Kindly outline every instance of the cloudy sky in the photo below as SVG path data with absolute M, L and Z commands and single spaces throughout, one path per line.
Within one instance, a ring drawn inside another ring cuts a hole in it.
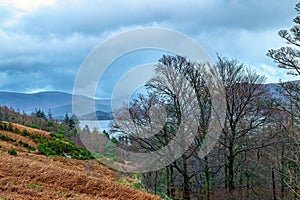
M 285 43 L 276 33 L 281 29 L 289 29 L 293 25 L 292 21 L 296 14 L 294 8 L 297 0 L 192 0 L 178 1 L 162 0 L 158 1 L 152 0 L 135 0 L 127 1 L 116 0 L 112 1 L 96 0 L 66 0 L 62 1 L 50 0 L 0 0 L 0 91 L 33 92 L 55 90 L 72 92 L 74 81 L 78 71 L 85 58 L 94 47 L 112 36 L 127 30 L 145 27 L 159 27 L 171 29 L 183 33 L 197 41 L 208 53 L 214 59 L 217 53 L 223 56 L 236 59 L 267 77 L 267 82 L 276 82 L 280 79 L 287 80 L 295 79 L 295 77 L 287 76 L 285 70 L 278 69 L 273 61 L 266 56 L 267 50 L 273 48 L 277 49 Z M 156 62 L 160 55 L 154 52 L 146 52 L 131 55 L 114 65 L 125 65 L 133 67 L 142 63 Z M 108 81 L 106 85 L 102 85 L 98 93 L 98 97 L 109 97 L 112 82 Z M 107 80 L 113 80 L 124 72 L 116 66 L 107 72 Z M 129 62 L 136 59 L 140 62 Z

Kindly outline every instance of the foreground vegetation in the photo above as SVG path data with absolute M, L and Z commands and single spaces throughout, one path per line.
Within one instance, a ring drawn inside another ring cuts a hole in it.
M 125 186 L 124 183 L 129 183 L 130 177 L 126 177 L 120 178 L 119 174 L 99 164 L 96 160 L 92 159 L 89 153 L 84 149 L 76 145 L 69 141 L 63 136 L 44 131 L 39 130 L 12 123 L 0 122 L 0 200 L 15 199 L 30 199 L 34 200 L 43 199 L 103 199 L 142 199 L 159 199 L 159 198 L 134 189 L 132 184 Z M 63 152 L 76 159 L 66 158 Z
M 20 130 L 17 126 L 10 123 L 0 122 L 0 130 L 5 131 L 19 135 L 29 139 L 33 141 L 37 146 L 38 152 L 43 155 L 50 156 L 68 156 L 72 158 L 77 159 L 85 160 L 93 158 L 89 151 L 84 148 L 80 147 L 76 144 L 67 139 L 63 134 L 57 134 L 53 133 L 47 134 L 42 135 L 38 133 L 30 133 L 27 129 Z M 22 146 L 31 151 L 35 151 L 36 148 L 21 140 L 16 140 L 0 133 L 0 140 L 14 143 L 16 145 Z

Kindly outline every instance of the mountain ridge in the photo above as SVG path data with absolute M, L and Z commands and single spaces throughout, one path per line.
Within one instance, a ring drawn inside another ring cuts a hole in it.
M 34 93 L 26 93 L 6 91 L 0 91 L 0 105 L 10 106 L 19 111 L 23 111 L 27 114 L 33 113 L 36 109 L 40 109 L 47 113 L 50 109 L 54 118 L 59 119 L 63 119 L 66 113 L 72 114 L 72 108 L 73 104 L 72 99 L 73 95 L 69 93 L 60 91 L 46 91 Z M 89 105 L 94 105 L 89 102 L 95 101 L 95 108 L 89 109 L 87 110 L 96 110 L 91 113 L 85 113 L 81 116 L 79 116 L 81 119 L 86 118 L 90 120 L 108 120 L 112 119 L 111 99 L 102 99 L 94 98 L 78 95 L 76 99 L 78 100 L 76 106 Z M 263 84 L 270 93 L 270 97 L 281 99 L 283 98 L 280 92 L 280 83 L 266 83 Z M 300 79 L 295 81 L 290 81 L 293 82 L 300 83 Z
M 34 93 L 27 94 L 27 93 L 14 92 L 0 91 L 0 105 L 4 105 L 9 107 L 13 107 L 16 110 L 23 111 L 27 114 L 30 114 L 36 110 L 34 109 L 40 109 L 47 113 L 50 109 L 54 118 L 59 118 L 63 117 L 67 113 L 72 113 L 72 106 L 73 104 L 72 99 L 73 95 L 69 93 L 58 91 L 49 91 Z M 101 112 L 109 114 L 111 111 L 110 99 L 93 99 L 89 97 L 77 95 L 81 101 L 77 103 L 81 103 L 95 101 L 96 111 L 101 111 Z M 90 114 L 89 112 L 85 114 Z

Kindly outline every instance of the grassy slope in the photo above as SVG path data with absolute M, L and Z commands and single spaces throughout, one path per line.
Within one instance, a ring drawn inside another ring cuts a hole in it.
M 30 151 L 23 147 L 13 142 L 9 142 L 0 140 L 0 199 L 77 199 L 138 199 L 144 200 L 149 199 L 159 199 L 161 198 L 125 186 L 117 183 L 117 173 L 99 164 L 94 160 L 89 160 L 85 161 L 62 158 L 63 157 L 48 157 L 38 154 L 38 151 Z M 21 140 L 37 148 L 37 144 L 26 137 L 5 131 L 0 131 L 4 135 L 17 140 Z M 13 125 L 21 130 L 25 129 L 32 134 L 41 134 L 48 137 L 50 133 L 27 128 L 19 125 Z M 8 150 L 14 148 L 19 155 L 13 156 L 8 154 Z

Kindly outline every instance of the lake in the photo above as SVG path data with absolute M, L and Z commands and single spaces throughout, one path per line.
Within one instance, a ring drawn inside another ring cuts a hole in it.
M 111 121 L 112 123 L 112 120 L 97 120 L 99 121 L 93 120 L 80 120 L 80 127 L 82 128 L 86 126 L 86 124 L 89 128 L 91 132 L 95 126 L 96 127 L 97 127 L 99 131 L 104 131 L 102 130 L 108 131 L 109 129 L 109 125 Z

